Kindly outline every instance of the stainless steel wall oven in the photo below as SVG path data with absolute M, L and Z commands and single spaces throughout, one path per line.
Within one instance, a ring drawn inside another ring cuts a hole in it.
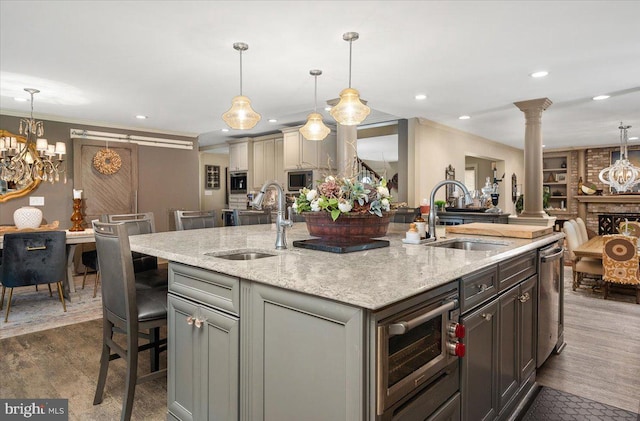
M 417 408 L 424 412 L 426 406 L 433 406 L 432 410 L 436 409 L 459 390 L 458 365 L 458 358 L 464 356 L 464 345 L 457 341 L 464 336 L 464 327 L 458 323 L 459 307 L 457 286 L 449 285 L 423 297 L 422 301 L 395 313 L 377 320 L 376 347 L 376 410 L 379 420 L 396 419 L 399 412 L 412 411 Z
M 247 172 L 231 172 L 229 178 L 229 194 L 247 194 Z

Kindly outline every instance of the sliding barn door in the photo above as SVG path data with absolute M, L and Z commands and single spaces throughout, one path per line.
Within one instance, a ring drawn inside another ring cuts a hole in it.
M 120 169 L 113 174 L 104 174 L 97 170 L 93 163 L 94 158 L 99 151 L 105 149 L 105 142 L 80 139 L 74 139 L 74 189 L 82 189 L 82 193 L 86 226 L 90 227 L 91 221 L 98 218 L 103 214 L 123 214 L 136 212 L 136 206 L 138 186 L 138 168 L 137 145 L 125 143 L 110 143 L 108 148 L 119 155 L 121 163 Z

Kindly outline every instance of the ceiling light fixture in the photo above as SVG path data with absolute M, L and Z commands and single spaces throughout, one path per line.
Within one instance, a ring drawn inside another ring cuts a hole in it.
M 352 43 L 360 38 L 358 32 L 348 32 L 343 34 L 343 40 L 349 41 L 349 87 L 340 91 L 340 101 L 330 111 L 331 116 L 341 125 L 359 125 L 370 113 L 370 108 L 360 100 L 359 92 L 355 89 L 351 87 L 352 48 Z
M 317 77 L 322 74 L 322 70 L 314 69 L 309 72 L 314 78 L 314 111 L 308 115 L 306 124 L 299 129 L 299 131 L 307 140 L 320 141 L 326 138 L 330 131 L 330 130 L 324 123 L 321 114 L 317 112 Z
M 467 120 L 471 118 L 469 115 L 462 115 L 458 117 L 458 119 L 463 120 Z
M 64 161 L 63 157 L 66 153 L 66 142 L 59 142 L 49 145 L 47 139 L 39 137 L 44 135 L 44 122 L 33 119 L 33 96 L 41 91 L 31 88 L 23 88 L 31 96 L 31 111 L 30 118 L 24 118 L 20 119 L 19 131 L 20 135 L 24 135 L 26 140 L 23 144 L 14 137 L 5 137 L 0 140 L 0 180 L 15 183 L 18 188 L 22 188 L 30 184 L 35 180 L 48 181 L 52 183 L 60 181 L 60 174 L 64 175 L 63 182 L 67 182 L 65 169 L 62 165 Z
M 612 187 L 619 193 L 625 192 L 632 189 L 635 185 L 640 183 L 640 168 L 635 167 L 628 159 L 627 146 L 627 131 L 631 126 L 625 125 L 621 122 L 619 127 L 620 131 L 620 139 L 621 143 L 620 152 L 620 158 L 612 165 L 603 169 L 599 174 L 599 179 L 604 183 Z
M 240 52 L 240 95 L 236 96 L 232 99 L 232 106 L 222 117 L 225 122 L 230 127 L 234 129 L 244 130 L 253 128 L 261 119 L 261 115 L 254 111 L 251 107 L 251 102 L 249 98 L 242 95 L 242 52 L 248 49 L 248 44 L 241 42 L 237 42 L 233 44 L 233 48 Z
M 143 120 L 148 118 L 147 116 L 143 115 L 136 115 L 136 118 L 139 119 Z
M 628 140 L 637 140 L 640 138 L 637 136 L 632 136 L 634 137 L 629 137 Z
M 27 100 L 26 98 L 20 97 L 15 97 L 14 100 L 18 102 L 26 102 Z
M 597 95 L 599 96 L 595 96 L 591 99 L 597 101 L 607 99 L 611 97 L 608 95 Z
M 529 75 L 533 78 L 541 78 L 547 76 L 549 73 L 546 71 L 539 71 L 531 74 Z
M 425 100 L 427 97 L 427 95 L 423 94 L 417 94 L 416 96 L 415 94 L 415 99 L 418 100 Z
M 271 123 L 275 123 L 279 120 L 275 119 L 269 119 L 268 122 Z

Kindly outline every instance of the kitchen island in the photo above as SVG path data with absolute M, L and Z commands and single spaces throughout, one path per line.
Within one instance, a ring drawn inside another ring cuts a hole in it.
M 502 245 L 496 249 L 471 251 L 402 243 L 407 224 L 391 224 L 388 235 L 389 247 L 345 254 L 337 254 L 291 247 L 292 241 L 309 239 L 305 224 L 297 223 L 287 232 L 289 249 L 275 250 L 275 225 L 243 226 L 150 234 L 130 237 L 132 250 L 170 260 L 168 419 L 175 419 L 228 419 L 256 420 L 260 419 L 359 420 L 390 419 L 394 416 L 414 417 L 410 414 L 461 413 L 457 359 L 445 369 L 455 383 L 455 394 L 443 397 L 442 406 L 429 407 L 424 401 L 412 404 L 415 392 L 391 401 L 392 386 L 381 396 L 379 354 L 381 345 L 378 335 L 381 324 L 396 314 L 408 312 L 436 295 L 461 297 L 448 307 L 452 312 L 441 317 L 443 328 L 450 317 L 456 320 L 462 308 L 486 303 L 502 289 L 501 275 L 516 267 L 520 273 L 535 274 L 535 257 L 538 249 L 558 240 L 563 235 L 553 234 L 535 239 L 474 237 Z M 247 261 L 227 260 L 217 256 L 247 251 L 267 253 L 273 256 Z M 431 377 L 417 380 L 414 388 L 421 393 L 429 392 Z M 524 279 L 513 279 L 503 285 L 511 291 Z M 512 399 L 504 405 L 504 412 L 515 407 Z M 447 239 L 473 236 L 447 235 Z M 462 376 L 469 372 L 462 363 Z

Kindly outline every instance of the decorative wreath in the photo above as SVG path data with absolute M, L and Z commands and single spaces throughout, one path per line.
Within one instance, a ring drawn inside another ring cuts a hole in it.
M 101 173 L 107 175 L 111 175 L 117 173 L 121 167 L 122 161 L 120 155 L 116 152 L 110 149 L 103 149 L 99 150 L 93 158 L 93 165 L 96 170 Z

